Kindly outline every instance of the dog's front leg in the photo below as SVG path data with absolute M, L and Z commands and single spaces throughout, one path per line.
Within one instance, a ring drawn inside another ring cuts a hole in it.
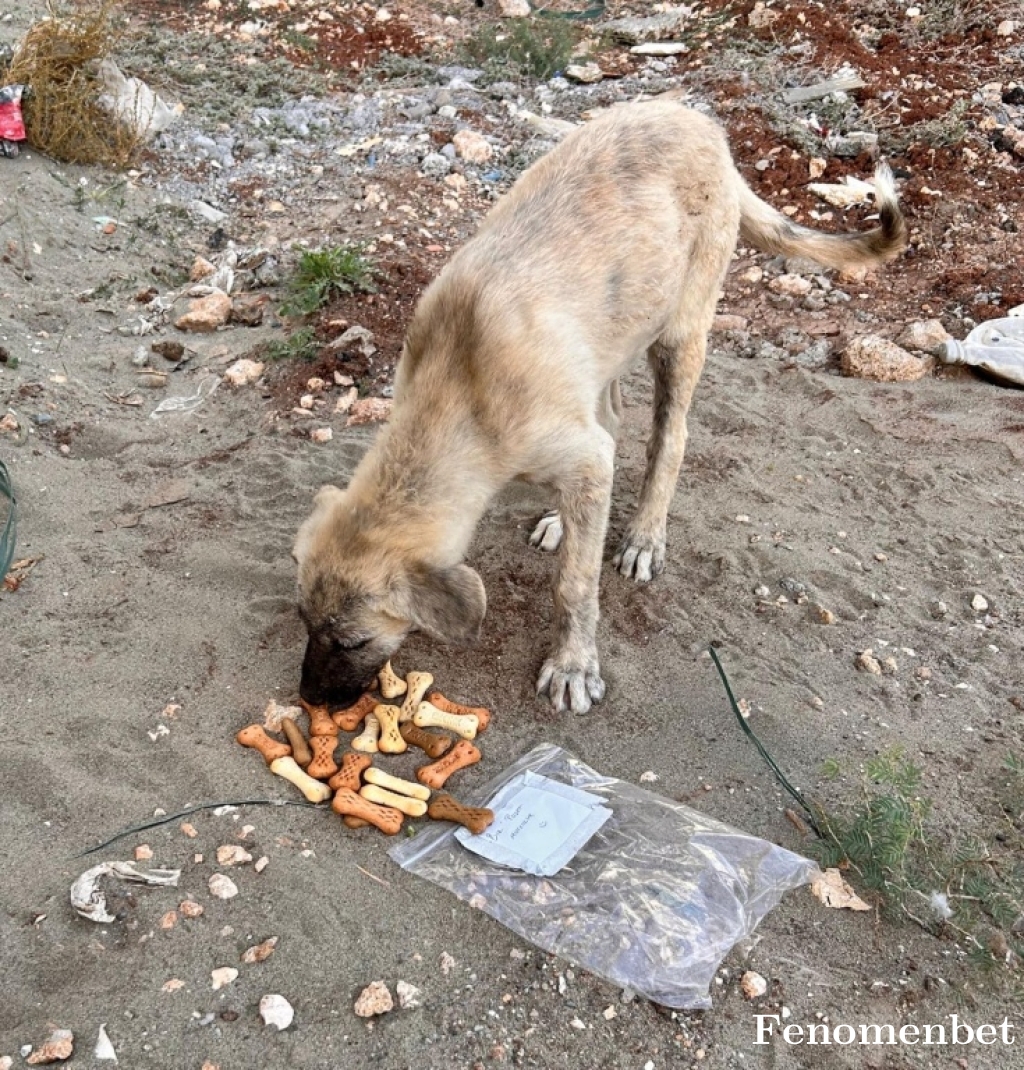
M 605 686 L 600 674 L 596 642 L 596 628 L 599 614 L 598 597 L 602 554 L 609 512 L 613 474 L 614 440 L 603 429 L 595 428 L 586 458 L 560 488 L 560 513 L 563 529 L 558 573 L 555 586 L 555 640 L 553 653 L 544 664 L 537 683 L 538 695 L 548 698 L 557 713 L 569 708 L 576 713 L 585 713 L 604 696 Z

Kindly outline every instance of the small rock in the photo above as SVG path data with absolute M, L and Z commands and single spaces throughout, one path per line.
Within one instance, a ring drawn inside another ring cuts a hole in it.
M 211 971 L 212 990 L 218 990 L 230 984 L 238 977 L 239 971 L 233 967 L 221 967 Z
M 283 996 L 276 994 L 269 994 L 262 997 L 259 1007 L 260 1014 L 265 1024 L 274 1026 L 280 1031 L 286 1029 L 292 1023 L 294 1016 L 294 1011 L 291 1005 Z
M 978 613 L 983 613 L 988 611 L 989 607 L 989 603 L 984 595 L 979 592 L 972 597 L 971 606 L 972 610 Z
M 306 394 L 299 398 L 299 406 L 303 409 L 308 410 L 312 410 L 314 403 L 314 396 L 311 394 Z
M 617 1017 L 618 1013 L 614 1005 L 608 1005 L 602 1013 L 603 1018 L 609 1021 Z
M 603 80 L 603 73 L 599 65 L 594 62 L 589 62 L 585 64 L 571 64 L 566 67 L 566 74 L 569 79 L 585 84 L 594 84 Z
M 337 338 L 331 341 L 326 347 L 329 351 L 337 351 L 352 348 L 368 359 L 376 353 L 376 347 L 373 343 L 373 334 L 365 327 L 358 325 L 353 325 Z
M 898 671 L 898 664 L 893 656 L 890 655 L 882 659 L 881 666 L 883 673 L 887 675 L 895 675 Z
M 307 389 L 310 393 L 315 394 L 323 393 L 326 389 L 327 385 L 326 381 L 320 377 L 312 377 L 307 380 Z
M 390 399 L 370 397 L 354 402 L 346 423 L 346 427 L 357 426 L 387 421 L 391 413 L 393 403 Z
M 159 925 L 162 930 L 171 930 L 176 924 L 178 919 L 178 915 L 177 911 L 172 910 L 167 912 L 161 917 Z
M 762 268 L 758 266 L 752 266 L 740 273 L 739 277 L 740 281 L 752 284 L 756 284 L 762 280 L 764 276 L 764 272 Z
M 183 359 L 185 355 L 185 348 L 183 344 L 179 342 L 170 340 L 162 340 L 151 345 L 151 351 L 155 354 L 162 357 L 169 362 L 180 363 Z
M 248 964 L 254 964 L 263 962 L 273 954 L 279 937 L 271 937 L 261 943 L 250 947 L 245 950 L 240 958 L 242 962 Z
M 456 965 L 455 959 L 447 952 L 442 952 L 439 962 L 442 972 L 445 976 L 449 975 L 451 971 Z
M 719 314 L 714 317 L 712 328 L 713 331 L 743 331 L 747 329 L 749 321 L 746 317 L 732 314 Z
M 948 615 L 948 607 L 944 601 L 936 600 L 929 604 L 929 612 L 932 618 L 937 619 L 941 619 Z
M 779 587 L 788 594 L 795 598 L 806 594 L 806 584 L 791 577 L 785 577 L 779 581 Z
M 654 772 L 649 770 L 642 773 L 639 778 L 639 783 L 652 783 L 657 781 L 661 778 Z
M 26 1058 L 26 1062 L 30 1065 L 46 1065 L 67 1060 L 73 1054 L 74 1040 L 73 1034 L 70 1030 L 62 1029 L 54 1029 L 47 1041 Z
M 233 299 L 230 317 L 230 322 L 241 326 L 252 327 L 258 326 L 262 323 L 268 299 L 265 295 L 255 295 L 253 296 L 241 296 Z
M 208 204 L 200 200 L 192 200 L 188 207 L 191 213 L 200 217 L 205 221 L 215 225 L 224 221 L 227 217 L 226 213 L 214 208 Z
M 759 998 L 765 994 L 767 990 L 767 983 L 764 977 L 758 973 L 753 971 L 748 971 L 743 974 L 740 982 L 740 986 L 744 996 L 749 1000 L 753 1000 Z
M 431 152 L 426 155 L 423 160 L 420 167 L 422 174 L 428 177 L 435 178 L 440 178 L 446 176 L 449 172 L 451 168 L 451 162 L 445 155 L 435 152 Z
M 453 141 L 458 156 L 469 163 L 479 165 L 484 164 L 492 159 L 494 152 L 492 147 L 480 133 L 466 129 L 455 134 Z
M 269 859 L 267 856 L 263 856 L 254 863 L 254 869 L 257 874 L 262 873 L 269 863 Z
M 644 56 L 663 57 L 685 54 L 689 51 L 689 46 L 682 42 L 664 41 L 660 42 L 651 42 L 630 47 L 631 54 Z
M 161 987 L 161 991 L 165 993 L 170 993 L 180 990 L 184 987 L 185 983 L 184 981 L 176 978 L 172 978 L 165 982 Z
M 951 337 L 938 319 L 930 319 L 923 321 L 915 321 L 909 324 L 897 340 L 898 344 L 908 349 L 933 354 L 938 354 L 945 351 L 945 342 Z
M 243 848 L 237 845 L 224 845 L 217 848 L 217 862 L 221 865 L 231 866 L 241 864 L 252 861 L 252 855 Z
M 153 852 L 150 846 L 146 844 L 142 844 L 137 846 L 134 851 L 134 857 L 136 861 L 150 861 L 153 857 Z
M 181 915 L 186 918 L 193 919 L 202 916 L 204 909 L 202 905 L 191 900 L 185 900 L 180 903 L 178 909 Z
M 770 597 L 771 593 L 770 589 L 765 585 L 761 584 L 754 588 L 753 592 L 755 596 L 761 599 L 766 599 Z
M 390 991 L 382 981 L 375 981 L 366 987 L 355 1002 L 354 1009 L 356 1015 L 363 1018 L 367 1018 L 386 1013 L 392 1010 L 394 1005 Z
M 531 9 L 528 0 L 498 0 L 499 12 L 502 17 L 507 18 L 517 18 L 528 17 L 531 13 Z
M 630 45 L 658 39 L 676 33 L 693 16 L 692 8 L 680 5 L 648 17 L 627 17 L 609 21 L 603 25 L 602 30 L 615 40 Z
M 194 261 L 189 275 L 190 281 L 197 282 L 213 274 L 216 270 L 215 265 L 205 258 L 201 256 L 197 256 Z
M 226 900 L 235 897 L 238 893 L 238 889 L 234 882 L 228 877 L 222 874 L 213 874 L 209 879 L 208 885 L 210 893 L 217 898 Z
M 330 427 L 316 428 L 310 433 L 310 437 L 313 442 L 319 444 L 325 444 L 333 439 L 333 431 Z
M 821 605 L 816 603 L 810 603 L 808 607 L 808 615 L 811 620 L 826 626 L 834 625 L 837 619 L 834 613 Z
M 403 980 L 398 980 L 396 987 L 400 1009 L 414 1009 L 421 1006 L 420 989 Z
M 1013 20 L 1003 20 L 998 25 L 996 29 L 996 35 L 1003 37 L 1010 37 L 1015 33 L 1017 25 Z
M 263 363 L 244 358 L 234 362 L 225 372 L 224 377 L 229 384 L 235 386 L 249 385 L 259 379 L 262 375 L 265 367 Z
M 931 680 L 933 676 L 932 670 L 926 666 L 920 666 L 915 669 L 914 674 L 915 678 L 921 681 L 926 682 Z
M 577 1017 L 575 1017 L 570 1020 L 570 1027 L 581 1031 L 586 1029 L 585 1023 Z
M 337 399 L 334 411 L 337 414 L 347 414 L 358 399 L 358 389 L 352 386 L 343 394 Z
M 180 330 L 201 333 L 208 333 L 227 323 L 232 311 L 232 300 L 225 292 L 217 290 L 207 296 L 190 301 L 188 311 L 175 321 L 175 327 Z
M 907 382 L 922 379 L 931 369 L 931 361 L 912 355 L 891 341 L 875 335 L 866 335 L 851 342 L 841 356 L 841 371 L 845 375 L 883 382 Z
M 873 650 L 869 648 L 858 655 L 855 662 L 857 669 L 873 675 L 882 675 L 882 667 L 878 660 L 873 656 Z
M 787 273 L 771 279 L 768 284 L 768 288 L 775 293 L 793 297 L 802 297 L 808 294 L 812 288 L 812 284 L 810 280 L 797 275 Z

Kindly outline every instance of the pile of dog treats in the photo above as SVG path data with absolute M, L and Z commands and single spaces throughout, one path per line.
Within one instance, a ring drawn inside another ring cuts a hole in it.
M 260 725 L 252 724 L 237 734 L 236 741 L 259 752 L 273 772 L 297 786 L 309 801 L 319 803 L 332 799 L 332 807 L 350 829 L 371 825 L 392 836 L 398 833 L 406 816 L 456 822 L 478 835 L 489 826 L 494 816 L 491 810 L 465 806 L 441 790 L 453 774 L 480 761 L 482 754 L 472 741 L 490 725 L 489 710 L 452 703 L 433 687 L 430 673 L 410 672 L 404 680 L 387 663 L 378 676 L 381 699 L 373 692 L 367 692 L 352 706 L 329 714 L 328 707 L 302 703 L 309 717 L 308 738 L 293 718 L 283 717 L 280 726 L 287 742 L 272 738 Z M 396 777 L 375 766 L 375 756 L 403 754 L 412 746 L 434 760 L 415 769 L 416 782 Z M 335 759 L 341 732 L 357 733 L 339 763 Z M 400 706 L 389 703 L 405 696 Z

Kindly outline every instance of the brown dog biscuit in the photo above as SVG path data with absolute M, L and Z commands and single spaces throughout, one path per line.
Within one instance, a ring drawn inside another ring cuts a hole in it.
M 281 728 L 291 747 L 293 757 L 300 766 L 306 767 L 312 759 L 312 754 L 305 737 L 294 721 L 287 716 L 281 719 Z
M 327 780 L 338 771 L 338 767 L 333 757 L 334 752 L 338 744 L 337 736 L 327 735 L 313 736 L 309 743 L 313 757 L 306 771 L 312 778 L 320 780 Z
M 362 773 L 371 766 L 373 761 L 369 755 L 350 751 L 343 755 L 339 769 L 328 781 L 329 787 L 338 790 L 345 788 L 357 792 L 361 786 Z
M 380 704 L 375 707 L 374 712 L 380 726 L 380 733 L 377 743 L 379 753 L 392 754 L 398 754 L 403 753 L 407 750 L 408 744 L 399 731 L 400 708 L 396 706 Z
M 268 736 L 262 726 L 252 724 L 238 732 L 235 738 L 237 742 L 244 746 L 257 750 L 262 756 L 268 765 L 276 759 L 292 755 L 291 747 Z
M 310 737 L 327 736 L 332 735 L 336 737 L 338 733 L 338 727 L 331 718 L 326 705 L 313 705 L 300 698 L 300 702 L 309 716 L 310 728 L 309 733 Z
M 476 716 L 478 721 L 478 732 L 486 731 L 492 717 L 490 711 L 482 707 L 472 707 L 455 702 L 447 698 L 436 689 L 430 688 L 426 695 L 426 700 L 439 710 L 460 716 Z
M 403 815 L 398 811 L 391 808 L 370 802 L 351 790 L 342 788 L 336 793 L 332 802 L 332 809 L 340 815 L 356 817 L 373 825 L 389 836 L 399 833 L 403 820 Z
M 475 835 L 481 834 L 494 821 L 494 813 L 490 809 L 469 807 L 457 801 L 449 795 L 441 794 L 434 797 L 427 809 L 428 816 L 435 820 L 455 822 L 465 827 Z
M 406 742 L 421 749 L 432 759 L 437 759 L 447 752 L 451 747 L 453 742 L 451 738 L 416 726 L 410 721 L 399 725 L 400 733 Z
M 355 732 L 367 714 L 372 712 L 379 700 L 370 692 L 365 692 L 354 704 L 346 708 L 332 712 L 331 717 L 336 726 L 343 731 Z
M 421 783 L 434 790 L 440 789 L 451 775 L 460 770 L 481 761 L 481 751 L 468 740 L 460 740 L 444 757 L 416 771 L 416 777 Z

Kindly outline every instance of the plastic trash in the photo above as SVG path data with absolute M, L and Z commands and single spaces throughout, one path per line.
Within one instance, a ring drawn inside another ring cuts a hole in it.
M 22 97 L 25 87 L 19 83 L 0 87 L 0 156 L 15 157 L 19 152 L 19 142 L 26 140 L 26 134 L 21 107 Z
M 219 376 L 211 376 L 202 380 L 198 385 L 196 393 L 192 395 L 169 397 L 160 402 L 150 414 L 150 418 L 157 419 L 169 413 L 182 413 L 187 415 L 197 410 L 218 387 L 222 381 Z
M 112 60 L 106 59 L 100 64 L 99 73 L 105 91 L 99 102 L 119 123 L 128 128 L 139 141 L 145 141 L 166 129 L 177 120 L 184 110 L 184 106 L 180 104 L 170 104 L 157 95 L 146 83 L 136 77 L 126 77 Z
M 980 368 L 1000 380 L 1015 385 L 1024 387 L 1024 306 L 1017 306 L 1006 318 L 984 322 L 975 327 L 963 341 L 947 340 L 942 358 L 946 364 L 965 364 Z
M 613 813 L 565 867 L 553 876 L 533 875 L 490 861 L 464 848 L 454 829 L 426 828 L 388 853 L 402 868 L 445 888 L 537 946 L 672 1009 L 710 1008 L 710 985 L 723 958 L 736 943 L 750 934 L 786 891 L 809 882 L 819 871 L 814 862 L 634 785 L 598 773 L 561 748 L 543 743 L 463 801 L 482 806 L 526 770 L 598 796 Z

